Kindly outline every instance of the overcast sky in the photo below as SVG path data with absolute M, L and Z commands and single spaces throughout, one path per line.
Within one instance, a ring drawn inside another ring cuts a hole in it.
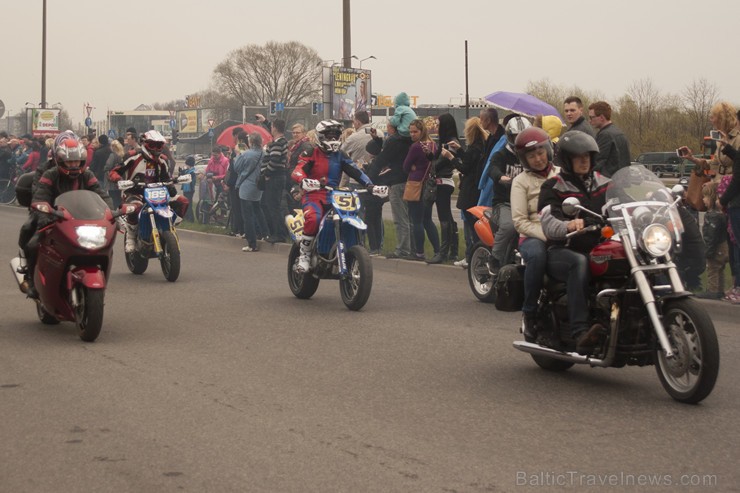
M 740 0 L 619 0 L 607 2 L 595 0 L 524 1 L 472 0 L 442 1 L 352 0 L 352 53 L 360 58 L 377 57 L 362 64 L 373 71 L 373 92 L 394 95 L 402 90 L 419 97 L 419 104 L 446 103 L 464 93 L 464 40 L 469 41 L 470 97 L 481 97 L 498 90 L 523 91 L 528 82 L 547 78 L 552 84 L 599 92 L 608 100 L 620 97 L 631 83 L 649 77 L 660 92 L 679 94 L 695 79 L 705 78 L 717 86 L 721 99 L 740 104 L 740 60 L 735 49 L 740 38 Z M 213 69 L 232 50 L 248 44 L 296 40 L 316 49 L 323 59 L 342 59 L 342 0 L 127 0 L 119 2 L 100 0 L 47 0 L 47 103 L 61 103 L 75 121 L 84 121 L 83 104 L 88 101 L 94 107 L 93 120 L 105 119 L 105 110 L 130 110 L 140 104 L 177 99 L 210 86 Z M 38 103 L 41 98 L 41 58 L 42 0 L 3 0 L 2 5 L 0 99 L 13 115 L 27 102 Z

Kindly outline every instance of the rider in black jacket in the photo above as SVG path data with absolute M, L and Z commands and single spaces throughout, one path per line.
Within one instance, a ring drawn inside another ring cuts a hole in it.
M 97 193 L 111 209 L 112 202 L 107 192 L 100 184 L 93 173 L 87 169 L 85 163 L 87 152 L 77 136 L 72 131 L 66 131 L 57 136 L 52 147 L 52 155 L 50 161 L 54 163 L 43 173 L 33 193 L 32 204 L 45 203 L 53 205 L 56 198 L 64 192 L 76 190 L 89 190 Z M 26 293 L 28 297 L 35 298 L 39 296 L 35 288 L 33 276 L 39 240 L 38 230 L 56 220 L 47 215 L 33 209 L 29 219 L 22 228 L 19 242 L 27 260 L 26 283 Z M 30 241 L 25 240 L 30 237 Z

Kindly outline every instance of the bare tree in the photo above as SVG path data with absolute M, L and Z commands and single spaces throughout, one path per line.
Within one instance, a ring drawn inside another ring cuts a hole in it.
M 715 84 L 703 78 L 693 80 L 691 85 L 687 86 L 682 95 L 683 105 L 687 115 L 693 136 L 698 142 L 702 142 L 703 137 L 709 129 L 708 117 L 710 109 L 717 102 L 719 92 Z
M 647 78 L 633 82 L 628 88 L 626 94 L 620 101 L 620 118 L 623 123 L 624 129 L 633 145 L 637 146 L 640 150 L 655 144 L 651 141 L 654 137 L 654 133 L 657 111 L 662 107 L 663 97 L 655 87 L 651 79 Z
M 224 61 L 218 64 L 214 70 L 213 79 L 216 89 L 236 100 L 239 105 L 254 106 L 266 106 L 272 100 L 283 102 L 286 107 L 306 104 L 312 100 L 318 99 L 321 93 L 321 59 L 315 50 L 301 43 L 293 41 L 288 43 L 268 42 L 264 46 L 250 45 L 238 49 L 230 53 Z

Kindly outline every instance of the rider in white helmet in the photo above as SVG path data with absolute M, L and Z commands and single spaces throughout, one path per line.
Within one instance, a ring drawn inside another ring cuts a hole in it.
M 306 192 L 303 199 L 304 226 L 302 240 L 300 246 L 301 252 L 296 269 L 301 272 L 307 272 L 310 267 L 310 255 L 311 243 L 318 231 L 319 223 L 325 212 L 328 204 L 327 191 L 322 189 L 322 184 L 338 188 L 343 172 L 366 187 L 372 192 L 373 188 L 372 182 L 346 154 L 339 150 L 341 143 L 340 139 L 343 129 L 342 124 L 334 120 L 323 120 L 316 127 L 318 145 L 302 153 L 294 170 L 291 175 L 292 179 L 301 185 Z
M 137 206 L 135 212 L 127 215 L 126 220 L 126 229 L 125 252 L 130 253 L 134 251 L 138 232 L 138 215 L 143 203 L 143 190 L 142 186 L 148 183 L 165 182 L 171 180 L 168 168 L 169 163 L 163 151 L 166 143 L 165 138 L 157 130 L 151 130 L 142 135 L 139 151 L 111 170 L 109 174 L 110 181 L 116 182 L 122 179 L 127 180 L 132 180 L 140 184 L 123 192 L 123 202 Z M 169 191 L 172 201 L 171 205 L 180 218 L 184 217 L 189 201 L 183 195 L 178 195 L 175 186 L 170 186 Z

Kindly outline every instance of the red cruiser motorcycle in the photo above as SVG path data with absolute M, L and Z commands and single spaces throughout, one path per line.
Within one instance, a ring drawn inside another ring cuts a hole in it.
M 76 323 L 82 341 L 91 342 L 97 338 L 102 328 L 105 290 L 112 260 L 112 250 L 117 230 L 114 221 L 121 213 L 111 211 L 99 195 L 91 191 L 79 190 L 64 193 L 57 197 L 54 209 L 48 203 L 34 204 L 34 209 L 55 218 L 54 222 L 40 230 L 40 240 L 37 263 L 34 273 L 35 286 L 40 296 L 35 302 L 39 319 L 45 324 L 57 324 L 61 321 L 72 321 Z M 17 256 L 10 263 L 19 286 L 23 291 L 23 274 L 18 271 L 22 260 Z
M 634 165 L 619 170 L 612 178 L 603 217 L 581 206 L 577 198 L 567 198 L 563 204 L 563 212 L 576 218 L 579 213 L 597 216 L 604 226 L 590 226 L 568 236 L 601 229 L 602 241 L 589 253 L 590 291 L 589 310 L 591 322 L 601 324 L 605 329 L 601 342 L 589 356 L 576 353 L 568 322 L 568 304 L 565 285 L 547 278 L 538 303 L 536 340 L 514 341 L 514 347 L 530 354 L 538 365 L 546 370 L 563 371 L 576 364 L 604 367 L 622 367 L 626 365 L 655 365 L 659 379 L 669 395 L 680 402 L 696 403 L 709 396 L 715 384 L 719 368 L 719 353 L 717 337 L 712 321 L 704 307 L 685 290 L 673 260 L 674 253 L 680 252 L 683 227 L 677 207 L 680 198 L 674 198 L 657 177 L 643 166 Z

